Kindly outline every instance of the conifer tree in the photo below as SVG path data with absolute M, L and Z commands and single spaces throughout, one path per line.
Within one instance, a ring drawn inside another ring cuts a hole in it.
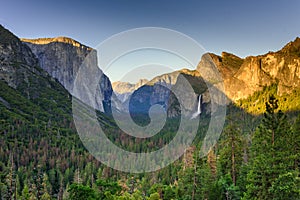
M 52 190 L 51 187 L 49 180 L 49 179 L 46 173 L 44 173 L 43 176 L 42 186 L 41 193 L 42 194 L 41 199 L 45 200 L 51 198 L 51 196 L 50 195 Z
M 299 171 L 300 169 L 300 115 L 299 115 L 294 125 L 293 124 L 293 129 L 289 138 L 290 138 L 290 146 L 291 144 L 290 153 L 292 154 L 291 156 L 292 160 L 293 158 L 294 170 Z
M 25 200 L 29 200 L 30 197 L 29 188 L 27 184 L 25 184 L 22 191 L 22 198 L 20 199 Z
M 220 143 L 220 156 L 219 161 L 221 166 L 221 170 L 224 175 L 229 173 L 233 182 L 235 186 L 238 178 L 240 168 L 243 162 L 243 151 L 245 147 L 244 147 L 242 138 L 241 133 L 238 127 L 237 128 L 234 124 L 230 124 L 224 129 L 223 134 L 223 138 Z
M 6 177 L 7 191 L 7 199 L 15 199 L 17 198 L 16 191 L 16 179 L 15 166 L 13 154 L 11 152 L 9 159 L 7 167 L 8 167 L 8 173 Z
M 274 194 L 270 190 L 274 181 L 284 172 L 288 171 L 290 166 L 290 160 L 286 158 L 288 158 L 289 151 L 285 140 L 289 134 L 289 124 L 287 121 L 286 116 L 279 110 L 278 112 L 278 100 L 274 96 L 270 96 L 269 100 L 266 104 L 266 113 L 264 113 L 264 117 L 260 125 L 255 132 L 253 137 L 251 149 L 249 171 L 247 175 L 247 190 L 245 194 L 244 199 L 274 199 Z
M 77 168 L 75 171 L 73 181 L 73 183 L 81 184 L 82 183 L 82 179 L 80 174 L 80 170 Z

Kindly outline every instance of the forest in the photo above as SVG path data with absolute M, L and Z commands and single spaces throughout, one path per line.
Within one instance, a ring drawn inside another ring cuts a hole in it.
M 9 99 L 14 110 L 8 109 L 6 105 L 0 104 L 1 131 L 0 144 L 0 199 L 19 199 L 23 200 L 42 199 L 65 199 L 72 200 L 112 199 L 137 200 L 180 199 L 185 200 L 214 199 L 300 199 L 300 117 L 299 112 L 295 111 L 288 112 L 290 103 L 297 102 L 298 91 L 290 94 L 293 98 L 275 95 L 276 85 L 268 87 L 245 100 L 229 104 L 226 122 L 221 136 L 217 144 L 211 148 L 207 156 L 203 157 L 199 156 L 203 134 L 207 128 L 206 115 L 200 118 L 200 128 L 192 146 L 188 148 L 180 159 L 168 166 L 155 172 L 138 174 L 126 173 L 111 169 L 97 161 L 85 148 L 76 133 L 75 127 L 70 114 L 71 99 L 54 96 L 56 106 L 46 96 L 51 94 L 41 92 L 41 96 L 35 100 L 38 107 L 24 98 L 20 92 L 12 89 L 0 81 L 1 85 L 1 94 L 5 99 Z M 99 121 L 108 134 L 110 139 L 120 146 L 125 146 L 130 150 L 140 149 L 144 151 L 162 146 L 172 139 L 178 120 L 174 119 L 168 121 L 169 125 L 150 141 L 136 140 L 127 137 L 116 128 L 114 121 L 108 116 L 98 113 Z M 254 104 L 252 99 L 260 99 L 259 103 Z M 63 89 L 61 95 L 66 95 Z M 59 86 L 55 90 L 60 91 Z

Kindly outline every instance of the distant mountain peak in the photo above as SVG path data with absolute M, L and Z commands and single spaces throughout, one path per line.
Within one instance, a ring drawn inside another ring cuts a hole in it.
M 130 93 L 142 86 L 148 83 L 149 81 L 146 79 L 140 79 L 138 82 L 133 84 L 133 83 L 118 81 L 112 83 L 112 87 L 114 91 L 120 94 L 129 93 Z
M 92 50 L 92 48 L 86 46 L 75 40 L 74 39 L 62 36 L 58 36 L 60 37 L 48 38 L 43 38 L 31 39 L 21 38 L 21 41 L 29 43 L 43 45 L 56 42 L 70 44 L 76 47 L 77 47 L 81 48 L 79 47 L 90 48 L 88 49 Z

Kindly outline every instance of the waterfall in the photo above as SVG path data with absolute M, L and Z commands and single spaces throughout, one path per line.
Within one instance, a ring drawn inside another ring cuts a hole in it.
M 198 101 L 198 108 L 197 113 L 200 114 L 201 114 L 201 104 L 202 96 L 200 93 Z
M 202 95 L 200 94 L 198 97 L 198 101 L 197 112 L 194 113 L 191 119 L 193 119 L 197 117 L 197 116 L 201 114 L 201 105 L 202 101 L 201 103 L 202 99 Z

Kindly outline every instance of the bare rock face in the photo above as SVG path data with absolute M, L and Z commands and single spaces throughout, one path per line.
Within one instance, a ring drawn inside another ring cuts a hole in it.
M 39 61 L 41 68 L 48 72 L 50 76 L 56 79 L 73 95 L 73 85 L 78 71 L 83 62 L 88 66 L 97 67 L 97 54 L 95 50 L 80 43 L 72 39 L 64 37 L 59 37 L 57 38 L 26 39 L 22 39 L 23 42 L 28 45 Z M 106 108 L 110 107 L 110 101 L 112 93 L 112 89 L 111 84 L 109 78 L 99 69 L 99 75 L 101 76 L 99 84 L 99 88 L 97 88 L 97 109 L 101 111 L 107 111 Z
M 116 92 L 120 94 L 128 93 L 132 92 L 142 86 L 146 84 L 149 81 L 146 79 L 140 79 L 137 83 L 133 84 L 128 82 L 120 82 L 122 81 L 113 82 L 112 85 L 114 92 Z
M 33 75 L 45 75 L 42 70 L 39 70 L 38 65 L 38 61 L 35 56 L 31 51 L 29 47 L 25 45 L 15 36 L 10 32 L 0 25 L 0 80 L 4 81 L 11 87 L 17 89 L 22 86 L 26 91 L 25 85 L 30 86 L 30 78 Z
M 300 86 L 300 38 L 296 38 L 296 40 L 287 44 L 284 48 L 276 52 L 270 52 L 264 55 L 256 56 L 250 56 L 243 59 L 228 53 L 222 53 L 222 56 L 218 56 L 214 54 L 210 54 L 213 61 L 219 70 L 223 78 L 226 94 L 230 100 L 235 101 L 246 98 L 252 95 L 254 92 L 262 90 L 264 86 L 268 86 L 274 83 L 278 83 L 278 89 L 277 93 L 280 95 L 284 93 L 288 93 Z
M 222 81 L 224 86 L 224 91 L 228 99 L 225 103 L 233 102 L 246 98 L 252 95 L 257 91 L 261 91 L 264 87 L 275 83 L 278 84 L 278 95 L 288 93 L 300 87 L 300 38 L 296 38 L 294 41 L 289 43 L 279 51 L 275 52 L 270 52 L 264 55 L 254 56 L 250 56 L 243 59 L 229 53 L 223 52 L 221 56 L 210 53 L 203 55 L 196 70 L 182 70 L 162 75 L 157 77 L 150 81 L 144 86 L 136 90 L 133 94 L 132 106 L 134 111 L 134 105 L 140 105 L 135 109 L 145 111 L 152 105 L 157 104 L 161 104 L 168 110 L 169 116 L 177 116 L 179 108 L 179 105 L 172 106 L 175 101 L 173 95 L 167 90 L 176 84 L 179 74 L 184 75 L 194 88 L 196 96 L 202 93 L 203 103 L 207 108 L 205 112 L 214 112 L 209 108 L 212 100 L 208 90 L 211 86 L 216 88 L 218 82 Z M 215 64 L 223 80 L 214 80 L 217 76 L 206 68 Z M 191 110 L 196 108 L 197 102 L 191 102 L 189 106 L 184 109 Z M 200 77 L 206 77 L 205 81 Z M 218 102 L 218 99 L 214 99 L 214 102 Z M 166 87 L 156 86 L 159 84 Z M 143 109 L 142 105 L 147 105 Z
M 38 106 L 36 108 L 42 112 L 49 112 L 50 116 L 56 116 L 59 109 L 63 109 L 63 113 L 69 114 L 71 112 L 67 105 L 58 105 L 57 101 L 70 102 L 71 97 L 65 88 L 61 84 L 56 81 L 45 71 L 39 66 L 39 61 L 28 46 L 21 42 L 17 37 L 0 25 L 0 79 L 1 87 L 9 88 L 5 86 L 7 85 L 11 87 L 6 95 L 3 89 L 0 98 L 0 104 L 4 105 L 7 109 L 12 111 L 12 113 L 16 113 L 16 116 L 25 116 L 25 118 L 31 120 L 40 117 L 38 120 L 49 120 L 38 114 L 36 115 L 24 107 L 27 107 L 28 103 Z M 20 101 L 20 96 L 22 100 L 21 99 L 22 108 L 14 104 L 13 101 Z M 29 100 L 23 103 L 24 98 Z M 51 106 L 55 106 L 56 110 Z
M 113 90 L 117 97 L 120 101 L 121 103 L 126 101 L 135 90 L 146 84 L 147 84 L 148 80 L 146 79 L 140 79 L 137 83 L 133 84 L 128 82 L 120 82 L 122 81 L 113 82 L 112 85 Z
M 68 91 L 72 92 L 73 81 L 79 68 L 86 57 L 92 50 L 92 49 L 81 44 L 71 39 L 67 38 L 60 37 L 58 38 L 32 39 L 22 39 L 23 42 L 25 42 L 36 56 L 38 58 L 41 68 L 48 72 L 51 76 L 59 81 Z M 92 65 L 97 65 L 97 59 L 90 61 Z
M 148 113 L 150 107 L 156 104 L 160 105 L 164 108 L 167 113 L 168 117 L 175 117 L 179 115 L 180 111 L 193 112 L 196 108 L 198 104 L 198 101 L 196 101 L 198 94 L 204 93 L 207 89 L 207 88 L 199 73 L 191 70 L 183 69 L 175 72 L 164 74 L 155 78 L 151 80 L 146 84 L 139 88 L 134 91 L 124 104 L 129 108 L 130 112 Z M 172 91 L 175 89 L 180 92 L 180 98 L 183 98 L 187 102 L 184 107 L 180 105 L 176 96 Z M 187 80 L 192 87 L 195 93 L 190 94 L 187 90 L 183 84 L 183 80 Z M 189 97 L 193 94 L 193 98 Z

